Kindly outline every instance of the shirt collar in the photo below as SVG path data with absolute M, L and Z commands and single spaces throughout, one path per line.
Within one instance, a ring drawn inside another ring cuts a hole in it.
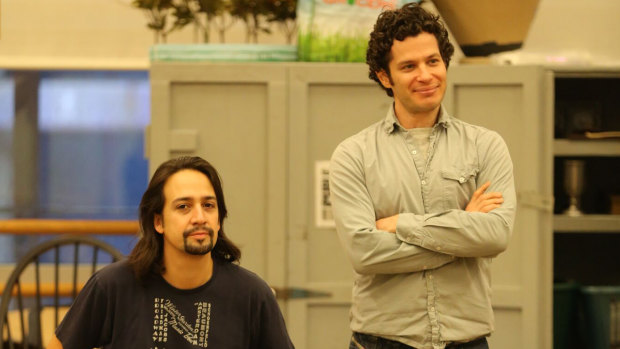
M 393 132 L 398 129 L 405 130 L 400 124 L 395 114 L 394 109 L 394 104 L 392 103 L 383 122 L 383 127 L 385 132 L 389 134 Z M 445 128 L 449 127 L 452 117 L 448 114 L 443 105 L 441 105 L 438 118 L 437 125 L 441 125 Z

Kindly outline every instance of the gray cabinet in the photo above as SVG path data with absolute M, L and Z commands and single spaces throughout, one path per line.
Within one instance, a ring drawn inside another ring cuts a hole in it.
M 147 131 L 145 150 L 149 159 L 150 173 L 162 162 L 172 157 L 183 155 L 199 155 L 211 162 L 220 172 L 229 215 L 224 225 L 225 232 L 242 250 L 241 262 L 276 286 L 285 285 L 286 219 L 286 163 L 287 159 L 286 72 L 284 67 L 276 65 L 195 64 L 154 63 L 150 71 L 151 89 L 151 123 Z
M 379 87 L 367 78 L 367 66 L 362 64 L 265 63 L 261 64 L 153 63 L 151 70 L 152 100 L 152 121 L 147 133 L 146 150 L 152 170 L 165 159 L 182 154 L 200 155 L 213 162 L 222 174 L 230 214 L 225 229 L 243 251 L 242 264 L 258 273 L 274 286 L 323 291 L 330 296 L 286 299 L 280 302 L 296 348 L 345 348 L 349 340 L 348 317 L 352 272 L 333 228 L 317 220 L 321 186 L 321 167 L 340 141 L 383 117 L 391 101 Z M 555 84 L 558 78 L 567 75 L 610 74 L 606 72 L 561 72 L 537 67 L 453 66 L 448 71 L 449 84 L 444 104 L 452 114 L 467 121 L 498 131 L 507 142 L 514 164 L 519 204 L 515 229 L 509 248 L 493 262 L 493 280 L 496 329 L 490 340 L 492 346 L 499 348 L 551 348 L 554 244 L 554 233 L 584 227 L 591 230 L 612 231 L 619 226 L 615 215 L 585 216 L 568 222 L 564 216 L 554 215 L 554 158 L 560 156 L 592 156 L 619 157 L 618 141 L 610 140 L 595 143 L 554 138 Z
M 494 293 L 493 302 L 496 319 L 496 330 L 489 340 L 492 347 L 503 348 L 550 348 L 552 279 L 552 189 L 552 123 L 545 116 L 549 111 L 548 101 L 551 97 L 549 88 L 551 76 L 539 67 L 458 66 L 449 69 L 447 94 L 444 104 L 451 114 L 466 121 L 492 129 L 500 133 L 507 143 L 514 165 L 515 182 L 518 198 L 518 208 L 514 231 L 508 249 L 493 261 L 492 276 Z
M 496 296 L 497 331 L 491 342 L 498 338 L 506 338 L 501 331 L 509 329 L 502 325 L 512 310 L 522 314 L 520 323 L 513 323 L 511 329 L 521 333 L 514 343 L 521 344 L 502 343 L 501 347 L 551 348 L 552 344 L 553 314 L 554 280 L 576 282 L 580 284 L 620 284 L 620 264 L 615 256 L 620 236 L 614 233 L 620 232 L 620 215 L 612 213 L 611 196 L 620 194 L 620 185 L 617 174 L 620 169 L 620 142 L 619 138 L 587 139 L 579 136 L 587 128 L 603 131 L 620 130 L 620 103 L 616 93 L 620 88 L 620 71 L 593 69 L 556 69 L 532 67 L 459 66 L 449 72 L 449 88 L 445 104 L 457 117 L 498 130 L 507 141 L 515 166 L 515 178 L 519 198 L 518 221 L 509 250 L 494 262 L 494 283 L 506 278 L 527 280 L 519 296 L 524 308 L 511 310 Z M 579 159 L 586 163 L 585 193 L 581 197 L 584 215 L 570 218 L 562 213 L 567 206 L 564 183 L 564 160 Z M 510 254 L 520 249 L 524 250 L 516 254 L 527 256 L 512 274 L 506 264 Z M 568 334 L 566 329 L 559 329 L 558 333 Z M 560 344 L 566 338 L 556 338 Z

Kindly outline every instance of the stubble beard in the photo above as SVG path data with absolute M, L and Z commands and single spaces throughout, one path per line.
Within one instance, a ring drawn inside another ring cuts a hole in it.
M 195 227 L 191 229 L 184 231 L 183 235 L 184 243 L 184 249 L 186 253 L 193 255 L 205 255 L 209 253 L 213 250 L 213 239 L 214 231 L 210 227 L 202 226 L 200 227 Z M 209 239 L 208 243 L 203 243 L 204 240 L 199 240 L 198 243 L 193 242 L 189 239 L 189 235 L 196 231 L 206 231 L 208 236 L 204 239 Z

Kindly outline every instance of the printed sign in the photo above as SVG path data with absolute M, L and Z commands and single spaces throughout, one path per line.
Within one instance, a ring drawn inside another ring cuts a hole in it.
M 322 228 L 335 228 L 330 198 L 329 183 L 329 161 L 317 161 L 315 165 L 315 222 L 317 227 Z

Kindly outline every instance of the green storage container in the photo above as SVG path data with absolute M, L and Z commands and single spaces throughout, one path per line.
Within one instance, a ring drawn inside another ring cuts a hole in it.
M 578 348 L 578 316 L 579 284 L 572 282 L 555 282 L 553 292 L 553 349 L 567 349 Z
M 582 287 L 583 313 L 583 338 L 588 349 L 609 349 L 620 348 L 620 286 L 589 286 Z

